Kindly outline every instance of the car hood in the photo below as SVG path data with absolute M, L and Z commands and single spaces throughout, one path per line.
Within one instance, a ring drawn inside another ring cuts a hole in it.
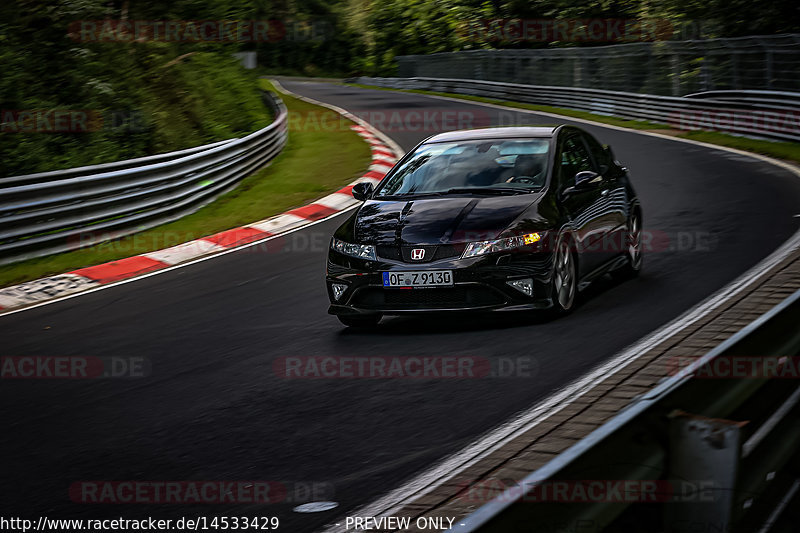
M 419 198 L 406 201 L 367 200 L 354 217 L 353 231 L 357 242 L 380 244 L 440 244 L 492 239 L 511 226 L 519 219 L 538 219 L 536 205 L 542 197 L 541 193 L 506 196 L 474 197 Z

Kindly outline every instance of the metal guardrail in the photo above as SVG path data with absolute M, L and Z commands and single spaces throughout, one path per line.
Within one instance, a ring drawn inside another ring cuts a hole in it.
M 267 92 L 264 100 L 275 110 L 275 119 L 269 126 L 243 137 L 164 154 L 106 164 L 0 179 L 0 264 L 71 250 L 144 230 L 179 218 L 195 211 L 234 187 L 244 178 L 277 155 L 285 144 L 287 137 L 287 110 L 280 99 Z
M 750 105 L 760 108 L 769 109 L 780 109 L 793 111 L 796 113 L 800 112 L 800 92 L 768 91 L 748 90 L 744 91 L 730 90 L 718 90 L 690 94 L 685 96 L 686 98 L 703 99 L 712 99 L 716 101 Z
M 397 77 L 440 77 L 511 82 L 515 83 L 586 88 L 677 96 L 695 92 L 725 89 L 746 90 L 800 91 L 800 33 L 675 41 L 665 40 L 596 46 L 566 46 L 551 48 L 478 49 L 417 55 L 397 56 Z M 520 42 L 524 43 L 524 34 L 519 34 Z M 535 30 L 527 35 L 537 35 Z
M 614 531 L 626 530 L 619 520 L 640 505 L 637 531 L 753 531 L 771 509 L 762 501 L 776 479 L 776 475 L 790 459 L 797 459 L 800 441 L 800 388 L 792 372 L 785 375 L 794 379 L 768 379 L 797 363 L 800 352 L 800 289 L 710 352 L 683 368 L 677 368 L 674 375 L 628 405 L 623 411 L 557 457 L 466 517 L 453 532 L 461 533 L 563 531 L 600 531 L 618 522 Z M 578 484 L 601 480 L 636 482 L 647 481 L 660 489 L 692 486 L 696 493 L 662 491 L 656 501 L 646 499 L 633 503 L 622 500 L 570 502 L 563 499 L 542 501 L 543 486 L 567 483 Z M 725 373 L 723 363 L 738 364 L 737 360 L 753 362 L 745 371 Z M 713 368 L 722 369 L 719 374 L 708 373 Z
M 690 98 L 631 93 L 582 88 L 526 85 L 510 83 L 462 79 L 424 78 L 377 78 L 359 77 L 357 83 L 397 89 L 416 89 L 472 95 L 527 103 L 562 107 L 592 112 L 597 114 L 664 124 L 681 129 L 719 131 L 739 135 L 795 142 L 800 141 L 800 106 L 789 104 L 781 109 L 775 108 L 775 102 L 791 102 L 790 97 L 770 98 L 771 105 L 763 105 L 758 101 L 744 101 L 740 99 Z M 760 100 L 766 99 L 765 93 L 775 96 L 772 92 L 762 90 Z

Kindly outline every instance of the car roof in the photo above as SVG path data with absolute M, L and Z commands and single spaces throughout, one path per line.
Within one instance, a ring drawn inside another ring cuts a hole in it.
M 554 135 L 559 126 L 544 126 L 542 127 L 500 127 L 453 131 L 441 133 L 433 136 L 426 140 L 425 143 L 430 143 L 447 142 L 468 140 L 508 138 L 528 138 L 532 137 L 545 138 L 549 138 Z

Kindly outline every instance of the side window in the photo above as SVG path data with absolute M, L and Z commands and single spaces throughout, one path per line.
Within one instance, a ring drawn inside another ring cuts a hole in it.
M 599 142 L 590 135 L 582 135 L 586 142 L 597 166 L 596 171 L 604 175 L 611 167 L 611 161 L 607 152 Z
M 561 150 L 560 173 L 560 181 L 562 185 L 567 186 L 572 184 L 575 174 L 582 171 L 593 170 L 593 164 L 590 155 L 583 142 L 576 135 L 571 135 L 565 139 Z

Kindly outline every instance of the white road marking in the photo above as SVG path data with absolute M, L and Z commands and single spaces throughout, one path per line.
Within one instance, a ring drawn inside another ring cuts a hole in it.
M 353 205 L 358 202 L 352 195 L 343 193 L 334 193 L 317 200 L 312 203 L 322 205 L 329 208 L 338 210 Z
M 357 179 L 355 183 L 366 182 L 370 182 L 374 184 L 376 184 L 380 182 L 382 178 L 383 177 L 379 178 L 363 176 L 358 179 Z
M 309 222 L 305 218 L 290 214 L 282 214 L 259 222 L 251 224 L 247 226 L 262 231 L 274 234 L 291 229 Z
M 217 258 L 231 253 L 235 253 L 243 250 L 286 235 L 327 221 L 335 217 L 345 214 L 357 206 L 353 206 L 313 222 L 309 222 L 301 226 L 279 233 L 236 247 L 226 249 L 215 254 L 201 257 L 185 262 L 133 277 L 124 279 L 114 282 L 96 286 L 73 294 L 69 294 L 25 307 L 0 311 L 0 317 L 22 312 L 32 309 L 81 296 L 120 285 L 129 283 L 189 266 L 201 262 Z M 43 278 L 46 280 L 51 278 Z
M 100 284 L 98 282 L 75 274 L 66 273 L 38 279 L 5 288 L 0 290 L 0 307 L 9 308 L 50 299 L 57 295 L 65 295 L 75 293 Z
M 387 173 L 392 167 L 392 165 L 379 163 L 374 163 L 369 166 L 368 171 L 379 171 L 377 172 Z
M 141 255 L 171 265 L 177 264 L 204 255 L 221 251 L 225 248 L 214 243 L 202 239 L 198 239 L 168 248 L 147 253 Z
M 327 511 L 335 508 L 338 506 L 338 502 L 328 501 L 321 501 L 317 502 L 312 502 L 299 505 L 293 508 L 293 512 L 304 513 L 313 513 Z

